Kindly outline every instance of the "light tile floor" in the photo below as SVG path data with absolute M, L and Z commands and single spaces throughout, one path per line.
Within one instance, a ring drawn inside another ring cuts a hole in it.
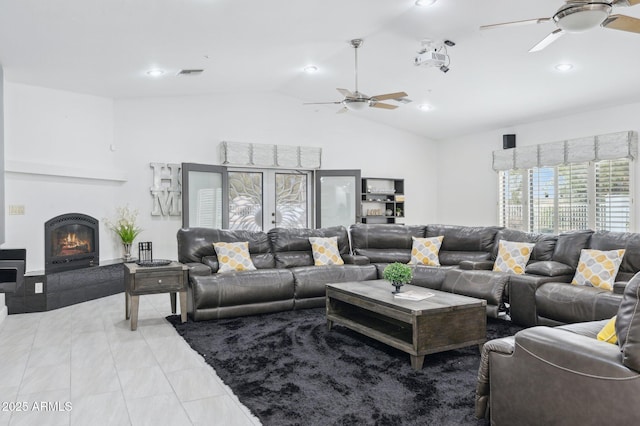
M 193 351 L 164 318 L 171 313 L 168 294 L 140 296 L 138 329 L 131 332 L 129 322 L 124 319 L 124 293 L 51 311 L 7 316 L 0 326 L 0 426 L 12 425 L 134 425 L 225 425 L 251 426 L 261 424 L 238 400 L 200 355 Z

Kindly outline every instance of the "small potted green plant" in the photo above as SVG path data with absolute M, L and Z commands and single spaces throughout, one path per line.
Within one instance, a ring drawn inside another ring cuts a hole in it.
M 389 281 L 397 289 L 391 293 L 395 294 L 400 292 L 400 287 L 410 282 L 413 278 L 412 274 L 412 270 L 410 266 L 400 263 L 396 262 L 387 266 L 383 271 L 383 278 Z

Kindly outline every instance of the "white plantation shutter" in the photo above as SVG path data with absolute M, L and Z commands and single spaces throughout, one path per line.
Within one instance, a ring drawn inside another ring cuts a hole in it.
M 500 225 L 513 229 L 527 230 L 527 226 L 525 219 L 525 205 L 526 205 L 524 181 L 525 181 L 523 171 L 513 170 L 499 172 L 500 180 Z
M 581 163 L 575 164 L 562 165 L 557 167 L 558 181 L 557 214 L 557 232 L 564 232 L 579 229 L 589 229 L 589 214 L 588 179 L 589 163 Z
M 625 231 L 629 231 L 630 227 L 632 206 L 632 200 L 630 184 L 630 162 L 626 159 L 621 159 L 617 160 L 606 160 L 595 163 L 595 226 L 597 230 Z
M 493 169 L 499 171 L 500 198 L 499 219 L 501 226 L 535 232 L 556 233 L 579 229 L 630 231 L 633 215 L 632 183 L 633 159 L 637 158 L 638 136 L 636 131 L 621 132 L 498 151 L 493 152 Z
M 553 232 L 554 222 L 555 199 L 554 195 L 555 177 L 555 168 L 534 168 L 529 170 L 528 176 L 529 188 L 529 226 L 528 230 L 535 232 L 549 233 Z

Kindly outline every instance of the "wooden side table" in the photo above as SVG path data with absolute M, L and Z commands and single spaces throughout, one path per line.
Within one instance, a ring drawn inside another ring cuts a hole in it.
M 125 317 L 131 320 L 131 330 L 136 330 L 138 317 L 139 303 L 139 296 L 147 294 L 170 293 L 171 307 L 172 313 L 176 314 L 176 292 L 180 292 L 180 300 L 181 318 L 182 322 L 186 322 L 187 318 L 187 296 L 188 268 L 184 265 L 178 262 L 172 262 L 168 265 L 164 266 L 144 267 L 140 266 L 135 263 L 125 263 Z

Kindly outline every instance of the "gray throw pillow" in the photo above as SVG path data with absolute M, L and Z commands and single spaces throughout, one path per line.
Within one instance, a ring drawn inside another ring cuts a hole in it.
M 618 337 L 618 343 L 621 349 L 623 356 L 623 364 L 628 367 L 636 371 L 640 372 L 640 273 L 637 273 L 626 286 L 624 293 L 623 299 L 619 307 L 616 322 L 616 333 Z

